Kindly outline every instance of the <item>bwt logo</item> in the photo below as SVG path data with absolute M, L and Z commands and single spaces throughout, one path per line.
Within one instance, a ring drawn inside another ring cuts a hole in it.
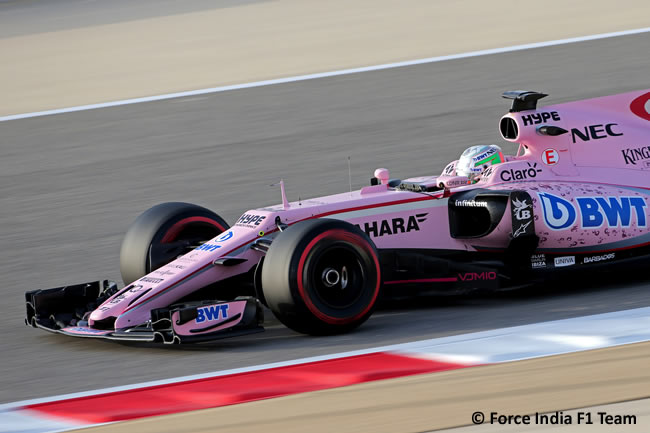
M 364 223 L 363 231 L 369 236 L 375 237 L 379 237 L 387 235 L 391 235 L 399 233 L 403 233 L 420 230 L 419 223 L 426 221 L 428 213 L 411 215 L 406 221 L 402 218 L 394 218 L 391 220 L 385 220 L 368 222 Z M 361 229 L 361 225 L 355 225 Z
M 202 251 L 208 251 L 212 252 L 219 248 L 221 248 L 221 246 L 212 244 L 205 243 L 207 244 L 203 244 L 196 248 L 195 250 Z
M 228 312 L 229 304 L 220 304 L 211 306 L 198 308 L 197 311 L 198 315 L 195 322 L 198 323 L 208 322 L 228 318 Z
M 578 218 L 578 211 L 580 215 L 580 228 L 587 229 L 593 229 L 598 228 L 606 224 L 609 227 L 630 227 L 632 220 L 632 213 L 635 214 L 637 227 L 646 227 L 646 217 L 645 210 L 647 204 L 644 198 L 635 196 L 609 197 L 577 197 L 578 209 L 572 203 L 562 198 L 549 193 L 538 193 L 542 206 L 545 223 L 551 230 L 564 230 L 574 225 Z
M 233 236 L 233 232 L 231 231 L 229 231 L 224 234 L 220 235 L 216 240 L 218 242 L 224 242 L 232 238 Z
M 482 272 L 478 273 L 474 272 L 470 272 L 462 274 L 458 274 L 459 279 L 462 281 L 483 281 L 496 280 L 497 276 L 496 272 L 490 271 L 492 272 Z

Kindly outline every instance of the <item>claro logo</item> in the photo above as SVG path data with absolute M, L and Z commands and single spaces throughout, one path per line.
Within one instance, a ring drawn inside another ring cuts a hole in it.
M 478 273 L 474 272 L 470 272 L 461 274 L 458 274 L 458 278 L 462 281 L 485 281 L 496 280 L 497 276 L 496 272 L 490 271 L 492 272 L 482 272 Z
M 534 164 L 527 163 L 528 168 L 519 169 L 515 169 L 505 170 L 500 172 L 500 176 L 501 180 L 506 182 L 516 180 L 526 180 L 536 178 L 538 174 L 542 172 L 543 169 L 537 168 L 537 163 L 532 163 Z

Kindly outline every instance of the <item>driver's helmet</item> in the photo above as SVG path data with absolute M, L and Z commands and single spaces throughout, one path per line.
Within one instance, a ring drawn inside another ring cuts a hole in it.
M 475 182 L 477 177 L 488 167 L 505 161 L 501 148 L 497 145 L 481 145 L 471 146 L 463 152 L 456 166 L 456 175 L 461 176 L 467 176 L 470 181 Z

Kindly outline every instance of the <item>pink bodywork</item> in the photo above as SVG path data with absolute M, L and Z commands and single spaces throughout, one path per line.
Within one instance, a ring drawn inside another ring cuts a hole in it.
M 378 235 L 370 237 L 378 248 L 400 248 L 457 250 L 506 249 L 513 235 L 510 204 L 497 228 L 484 238 L 466 240 L 454 239 L 449 235 L 448 196 L 474 188 L 502 190 L 526 190 L 532 198 L 536 234 L 540 237 L 539 253 L 562 254 L 568 251 L 601 252 L 613 251 L 650 242 L 648 197 L 650 190 L 650 89 L 623 94 L 544 107 L 533 110 L 505 114 L 517 124 L 518 135 L 504 139 L 521 145 L 519 156 L 509 156 L 504 163 L 490 167 L 477 183 L 469 185 L 461 179 L 453 179 L 453 167 L 439 176 L 413 178 L 408 181 L 435 185 L 444 179 L 451 188 L 427 193 L 397 190 L 387 186 L 388 170 L 379 168 L 374 175 L 381 179 L 380 184 L 356 191 L 290 203 L 287 209 L 281 205 L 247 211 L 231 229 L 200 247 L 142 278 L 108 300 L 91 314 L 90 322 L 116 316 L 115 329 L 123 329 L 149 321 L 151 309 L 164 307 L 205 285 L 249 271 L 264 254 L 249 247 L 258 238 L 272 238 L 279 233 L 275 221 L 278 216 L 282 223 L 289 225 L 305 219 L 324 217 L 345 220 Z M 223 257 L 235 257 L 247 260 L 234 266 L 213 265 L 213 261 Z M 543 135 L 538 131 L 540 126 L 554 126 L 568 131 L 560 135 Z

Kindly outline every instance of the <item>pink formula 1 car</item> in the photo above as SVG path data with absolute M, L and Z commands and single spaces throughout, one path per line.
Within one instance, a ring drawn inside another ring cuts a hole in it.
M 504 156 L 498 146 L 473 146 L 446 167 L 441 175 L 398 180 L 389 179 L 388 169 L 376 169 L 371 185 L 354 192 L 288 203 L 282 186 L 283 204 L 247 211 L 230 227 L 222 218 L 205 208 L 183 203 L 165 203 L 149 209 L 136 220 L 126 234 L 121 251 L 121 274 L 126 286 L 120 290 L 115 283 L 106 280 L 26 293 L 27 325 L 72 336 L 171 343 L 197 342 L 263 330 L 263 304 L 285 325 L 299 332 L 311 334 L 344 333 L 362 324 L 371 315 L 382 290 L 405 296 L 425 292 L 451 292 L 512 287 L 538 281 L 550 273 L 599 267 L 638 260 L 646 261 L 650 250 L 650 91 L 645 90 L 536 109 L 537 101 L 546 94 L 524 91 L 506 92 L 503 97 L 513 99 L 511 111 L 499 120 L 502 139 L 520 144 L 516 156 Z

